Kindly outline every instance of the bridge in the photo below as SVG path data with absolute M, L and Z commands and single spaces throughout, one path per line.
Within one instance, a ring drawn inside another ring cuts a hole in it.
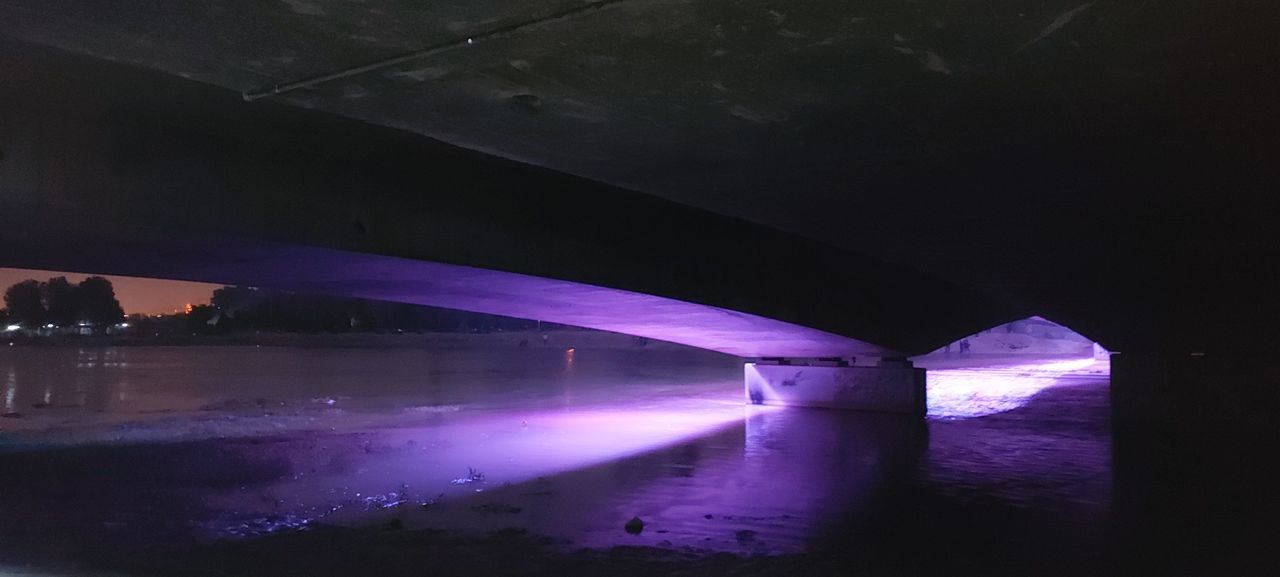
M 1016 316 L 1019 312 L 949 283 L 779 231 L 608 186 L 463 151 L 399 132 L 269 105 L 246 105 L 238 95 L 140 70 L 106 69 L 85 59 L 50 53 L 36 59 L 25 49 L 21 59 L 4 60 L 0 120 L 5 136 L 5 169 L 0 175 L 0 265 L 223 283 L 420 304 L 562 323 L 679 343 L 765 362 L 839 364 L 917 374 L 902 360 Z M 903 406 L 922 411 L 923 390 L 917 390 Z
M 415 302 L 550 320 L 671 340 L 749 357 L 893 359 L 923 352 L 971 332 L 1038 312 L 1123 353 L 1116 379 L 1136 411 L 1176 389 L 1169 407 L 1200 407 L 1202 383 L 1180 382 L 1187 362 L 1253 367 L 1223 379 L 1235 400 L 1269 389 L 1264 360 L 1276 348 L 1277 280 L 1263 264 L 1280 255 L 1269 221 L 1274 213 L 1275 96 L 1265 79 L 1276 54 L 1266 25 L 1277 8 L 1204 6 L 1189 1 L 1147 10 L 1142 3 L 1055 3 L 961 10 L 942 5 L 853 7 L 827 1 L 781 11 L 760 2 L 679 3 L 627 0 L 543 4 L 278 2 L 241 6 L 222 1 L 171 4 L 13 1 L 0 4 L 0 264 L 247 284 Z

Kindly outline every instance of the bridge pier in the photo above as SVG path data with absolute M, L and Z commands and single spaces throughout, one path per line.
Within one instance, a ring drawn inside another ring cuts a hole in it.
M 748 403 L 753 404 L 844 409 L 924 415 L 926 411 L 926 371 L 915 367 L 906 359 L 859 358 L 855 360 L 843 359 L 782 359 L 748 361 L 744 367 L 745 392 Z

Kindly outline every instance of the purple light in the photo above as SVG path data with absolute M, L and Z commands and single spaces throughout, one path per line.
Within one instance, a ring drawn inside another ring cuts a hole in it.
M 1029 363 L 956 369 L 935 369 L 929 371 L 927 384 L 928 416 L 932 418 L 949 419 L 973 418 L 1014 410 L 1024 405 L 1040 391 L 1076 378 L 1105 376 L 1109 374 L 1109 364 L 1105 361 L 1086 358 L 1064 360 L 1060 359 Z
M 330 523 L 361 524 L 371 499 L 425 504 L 442 496 L 448 499 L 583 468 L 702 437 L 734 423 L 741 423 L 745 414 L 772 412 L 773 407 L 744 407 L 738 399 L 718 393 L 656 400 L 640 406 L 612 407 L 608 405 L 556 410 L 511 410 L 443 413 L 428 416 L 429 426 L 386 430 L 377 435 L 377 444 L 387 450 L 373 453 L 357 470 L 301 474 L 267 487 L 247 498 L 241 492 L 231 492 L 215 502 L 218 507 L 252 517 L 258 513 L 280 514 L 276 507 L 260 511 L 264 502 L 287 504 L 285 512 L 299 519 L 299 526 L 320 519 Z M 455 482 L 462 476 L 472 480 L 465 483 Z
M 94 266 L 94 272 L 252 286 L 417 304 L 560 323 L 672 342 L 742 357 L 840 357 L 895 354 L 879 345 L 787 322 L 723 308 L 619 289 L 474 267 L 327 249 L 258 242 L 247 245 L 220 243 L 217 253 L 224 264 L 213 263 L 205 250 L 197 260 L 178 250 L 132 257 L 126 262 Z
M 574 470 L 556 477 L 469 498 L 466 502 L 447 501 L 422 513 L 401 516 L 407 527 L 487 532 L 505 528 L 515 521 L 535 534 L 571 541 L 571 547 L 606 548 L 624 544 L 768 554 L 803 551 L 814 533 L 852 508 L 873 498 L 878 478 L 903 462 L 901 455 L 914 453 L 921 432 L 910 417 L 837 411 L 779 409 L 775 407 L 747 407 L 740 423 L 681 445 L 677 450 L 648 453 L 600 467 Z M 515 504 L 524 510 L 518 515 L 476 514 L 476 504 Z M 622 531 L 622 523 L 638 516 L 646 526 L 638 535 Z

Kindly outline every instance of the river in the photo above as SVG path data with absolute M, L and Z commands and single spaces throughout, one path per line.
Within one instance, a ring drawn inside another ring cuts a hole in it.
M 177 347 L 6 347 L 0 353 L 0 544 L 0 566 L 70 570 L 154 571 L 139 554 L 192 568 L 212 548 L 271 542 L 287 557 L 290 540 L 334 530 L 411 534 L 502 535 L 504 530 L 538 538 L 542 556 L 625 547 L 704 558 L 785 559 L 818 553 L 851 565 L 925 572 L 951 567 L 976 571 L 1100 567 L 1115 560 L 1116 503 L 1105 364 L 1090 360 L 1004 361 L 930 371 L 930 418 L 744 405 L 739 359 L 666 345 L 575 346 L 563 339 L 545 344 L 415 348 Z

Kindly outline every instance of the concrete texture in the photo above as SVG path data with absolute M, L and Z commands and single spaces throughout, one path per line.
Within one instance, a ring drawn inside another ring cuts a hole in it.
M 911 367 L 909 363 L 886 362 L 875 366 L 822 366 L 746 363 L 744 367 L 746 397 L 749 403 L 756 404 L 906 413 L 922 416 L 926 413 L 926 370 Z
M 763 224 L 942 278 L 1067 325 L 1115 350 L 1276 350 L 1279 337 L 1266 327 L 1278 316 L 1276 273 L 1255 264 L 1280 260 L 1274 227 L 1278 116 L 1274 31 L 1280 5 L 1250 0 L 1144 2 L 1023 1 L 996 5 L 949 2 L 808 2 L 627 0 L 596 12 L 487 41 L 485 33 L 581 5 L 577 0 L 306 2 L 9 0 L 0 3 L 0 35 L 20 42 L 3 52 L 26 59 L 40 45 L 92 57 L 107 78 L 138 93 L 165 94 L 153 81 L 106 70 L 113 61 L 193 80 L 234 99 L 241 91 L 336 70 L 446 42 L 480 38 L 436 56 L 264 101 L 346 116 Z M 46 73 L 71 85 L 80 74 L 49 67 Z M 824 264 L 831 275 L 852 265 L 835 257 Z M 948 290 L 918 299 L 961 300 Z M 191 104 L 185 95 L 166 104 Z M 616 195 L 601 188 L 593 199 Z
M 969 333 L 1019 316 L 1017 308 L 918 273 L 782 232 L 616 188 L 443 146 L 420 137 L 266 103 L 246 104 L 235 94 L 160 75 L 56 54 L 0 52 L 0 145 L 8 155 L 0 166 L 0 265 L 249 285 L 392 300 L 538 319 L 652 337 L 748 356 L 834 356 L 922 352 Z

